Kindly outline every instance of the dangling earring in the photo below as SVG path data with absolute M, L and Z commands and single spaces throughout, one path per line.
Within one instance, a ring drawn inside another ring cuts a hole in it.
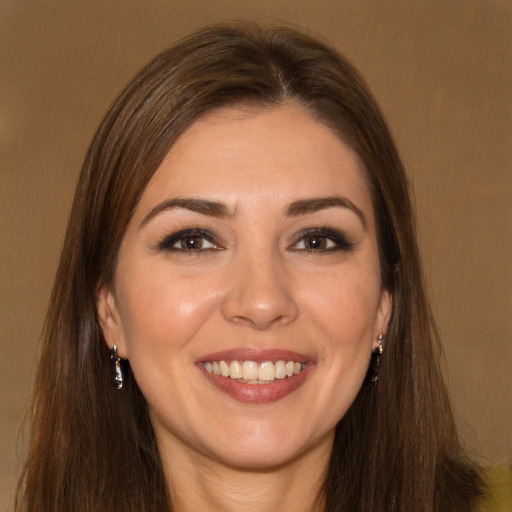
M 113 367 L 114 381 L 118 390 L 122 389 L 123 385 L 123 375 L 121 365 L 121 358 L 117 354 L 117 347 L 114 343 L 111 353 L 110 358 L 113 363 Z
M 384 337 L 382 333 L 377 336 L 378 346 L 377 348 L 372 354 L 371 375 L 370 380 L 372 384 L 376 384 L 380 377 L 379 371 L 380 369 L 380 357 L 383 352 L 383 341 Z

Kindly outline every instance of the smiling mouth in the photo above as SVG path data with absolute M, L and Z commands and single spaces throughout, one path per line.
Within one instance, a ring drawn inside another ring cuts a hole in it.
M 306 363 L 304 362 L 290 360 L 264 361 L 259 362 L 248 360 L 241 361 L 235 360 L 230 361 L 222 360 L 217 361 L 206 361 L 202 363 L 206 372 L 245 384 L 268 384 L 276 380 L 283 380 L 300 374 L 306 367 Z

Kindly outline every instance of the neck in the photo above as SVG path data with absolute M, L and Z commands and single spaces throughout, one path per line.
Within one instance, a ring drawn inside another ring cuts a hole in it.
M 321 491 L 332 447 L 332 438 L 323 441 L 321 446 L 302 454 L 292 461 L 287 462 L 277 467 L 261 469 L 248 469 L 232 468 L 198 453 L 177 454 L 175 450 L 168 458 L 162 452 L 162 457 L 172 496 L 173 508 L 176 512 L 193 512 L 199 510 L 206 512 L 233 512 L 243 510 L 247 512 L 259 512 L 263 510 L 292 510 L 296 512 L 319 512 L 324 509 Z

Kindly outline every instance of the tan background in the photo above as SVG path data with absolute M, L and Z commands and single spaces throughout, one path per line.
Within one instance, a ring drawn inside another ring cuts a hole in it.
M 35 363 L 36 341 L 44 315 L 74 185 L 88 143 L 97 124 L 116 93 L 149 58 L 194 27 L 228 18 L 279 19 L 306 27 L 330 40 L 360 69 L 374 91 L 391 124 L 415 188 L 426 272 L 445 344 L 450 385 L 461 430 L 472 449 L 486 463 L 512 463 L 512 345 L 511 154 L 512 93 L 512 3 L 508 0 L 123 0 L 0 0 L 0 205 L 1 290 L 0 309 L 0 509 L 9 508 L 17 470 L 16 439 Z

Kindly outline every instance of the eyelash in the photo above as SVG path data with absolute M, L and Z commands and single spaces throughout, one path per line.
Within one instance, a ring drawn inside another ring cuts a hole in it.
M 211 232 L 200 229 L 186 229 L 165 237 L 158 245 L 159 250 L 175 251 L 179 251 L 193 253 L 198 253 L 206 251 L 223 249 L 216 241 L 216 237 Z M 206 241 L 213 246 L 204 248 L 184 247 L 183 244 L 187 240 L 200 239 L 202 244 Z M 174 247 L 181 241 L 182 247 Z
M 303 251 L 310 254 L 340 251 L 350 251 L 354 248 L 354 243 L 350 242 L 347 238 L 344 233 L 334 230 L 326 228 L 313 228 L 300 232 L 295 243 L 291 246 L 291 250 L 298 251 Z M 300 249 L 295 248 L 302 242 L 306 243 L 307 238 L 311 239 L 322 240 L 327 246 L 314 249 L 305 247 Z M 331 241 L 334 245 L 330 247 L 327 245 Z
M 290 247 L 290 250 L 297 252 L 305 252 L 310 254 L 340 251 L 349 251 L 353 249 L 354 244 L 347 239 L 344 233 L 330 229 L 324 228 L 311 228 L 299 233 Z M 159 250 L 170 251 L 176 251 L 197 254 L 208 251 L 224 249 L 218 242 L 214 234 L 208 231 L 200 229 L 186 229 L 165 237 L 158 245 Z M 305 243 L 309 239 L 310 243 L 316 240 L 319 245 L 315 248 L 296 248 L 301 243 Z M 191 246 L 187 247 L 183 245 L 187 240 L 191 241 L 197 238 L 201 245 L 197 248 Z M 210 247 L 203 247 L 204 241 L 212 245 Z M 181 247 L 176 247 L 177 243 L 181 243 Z M 330 241 L 334 246 L 329 246 Z

